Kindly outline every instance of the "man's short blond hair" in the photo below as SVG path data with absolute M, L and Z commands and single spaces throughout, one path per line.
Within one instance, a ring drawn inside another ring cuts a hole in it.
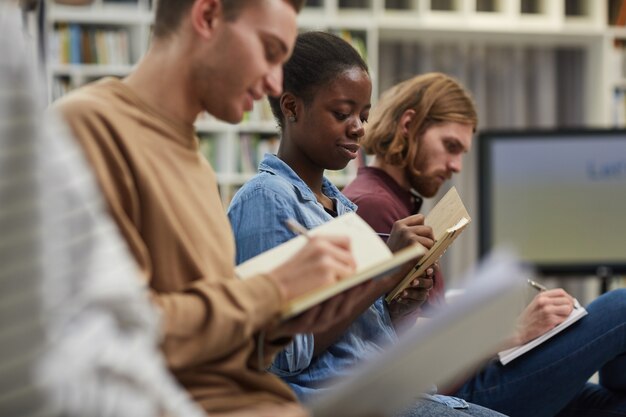
M 184 15 L 191 7 L 195 0 L 158 0 L 157 4 L 155 21 L 154 26 L 154 38 L 165 38 L 177 30 Z M 264 0 L 221 0 L 224 15 L 226 19 L 231 20 L 236 19 L 242 9 L 249 5 Z M 294 8 L 295 12 L 300 12 L 306 0 L 283 0 Z

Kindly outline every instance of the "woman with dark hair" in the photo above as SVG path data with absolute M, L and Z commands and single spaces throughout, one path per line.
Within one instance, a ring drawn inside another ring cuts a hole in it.
M 242 262 L 295 236 L 284 226 L 287 219 L 295 219 L 309 229 L 356 208 L 324 175 L 324 171 L 342 169 L 356 156 L 370 109 L 371 82 L 367 66 L 360 56 L 347 42 L 336 36 L 321 32 L 309 32 L 298 36 L 292 57 L 284 66 L 283 95 L 270 99 L 272 110 L 282 131 L 280 146 L 277 155 L 266 155 L 259 168 L 259 173 L 236 193 L 228 212 L 237 242 L 237 263 Z M 406 312 L 415 310 L 426 298 L 432 283 L 432 270 L 415 282 L 400 300 L 388 306 L 382 297 L 407 273 L 406 269 L 363 286 L 351 295 L 360 299 L 351 318 L 324 332 L 297 335 L 275 359 L 270 370 L 284 379 L 302 400 L 331 387 L 335 378 L 352 373 L 353 366 L 397 340 L 395 324 Z M 460 415 L 495 416 L 500 414 L 451 397 L 435 396 L 422 396 L 416 393 L 416 403 L 402 416 L 456 416 Z M 396 223 L 387 243 L 393 252 L 417 241 L 429 248 L 433 243 L 432 230 L 423 224 L 424 217 L 416 214 Z

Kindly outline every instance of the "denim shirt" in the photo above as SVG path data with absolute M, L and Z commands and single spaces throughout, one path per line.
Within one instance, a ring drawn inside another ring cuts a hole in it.
M 285 219 L 293 218 L 309 229 L 322 224 L 332 219 L 315 197 L 312 191 L 287 164 L 274 155 L 266 154 L 259 167 L 259 172 L 236 193 L 228 210 L 228 214 L 235 236 L 237 251 L 236 260 L 238 264 L 295 236 L 285 225 Z M 288 383 L 301 400 L 306 400 L 312 395 L 323 389 L 331 380 L 351 373 L 351 367 L 365 359 L 369 355 L 380 351 L 398 339 L 382 296 L 355 320 L 340 338 L 324 352 L 313 358 L 314 336 L 310 334 L 299 334 L 275 359 L 269 370 Z M 356 210 L 356 206 L 343 195 L 331 182 L 324 178 L 322 192 L 335 202 L 337 214 L 341 215 Z

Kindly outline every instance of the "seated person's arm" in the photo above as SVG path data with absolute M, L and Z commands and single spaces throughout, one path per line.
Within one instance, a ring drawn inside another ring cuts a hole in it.
M 262 329 L 277 321 L 283 299 L 280 288 L 268 274 L 243 281 L 230 277 L 200 277 L 174 293 L 150 290 L 150 297 L 162 313 L 163 348 L 170 366 L 175 369 L 192 365 L 223 356 L 252 338 Z M 99 185 L 105 196 L 108 208 L 138 265 L 140 274 L 137 279 L 147 284 L 151 281 L 151 255 L 136 225 L 140 222 L 140 199 L 130 167 L 114 138 L 106 119 L 89 101 L 75 100 L 58 106 L 81 145 L 98 179 Z M 172 278 L 183 282 L 188 281 L 188 277 Z

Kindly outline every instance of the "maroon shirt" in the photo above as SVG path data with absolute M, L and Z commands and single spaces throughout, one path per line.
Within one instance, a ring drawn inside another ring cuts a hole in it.
M 383 170 L 372 167 L 360 167 L 356 178 L 342 190 L 342 193 L 358 206 L 357 213 L 378 233 L 389 234 L 395 221 L 405 218 L 411 215 L 419 213 L 422 203 L 422 198 L 416 193 L 405 190 L 390 176 Z M 427 304 L 431 306 L 436 306 L 444 302 L 444 280 L 441 272 L 437 271 L 434 278 L 434 287 L 430 292 Z

